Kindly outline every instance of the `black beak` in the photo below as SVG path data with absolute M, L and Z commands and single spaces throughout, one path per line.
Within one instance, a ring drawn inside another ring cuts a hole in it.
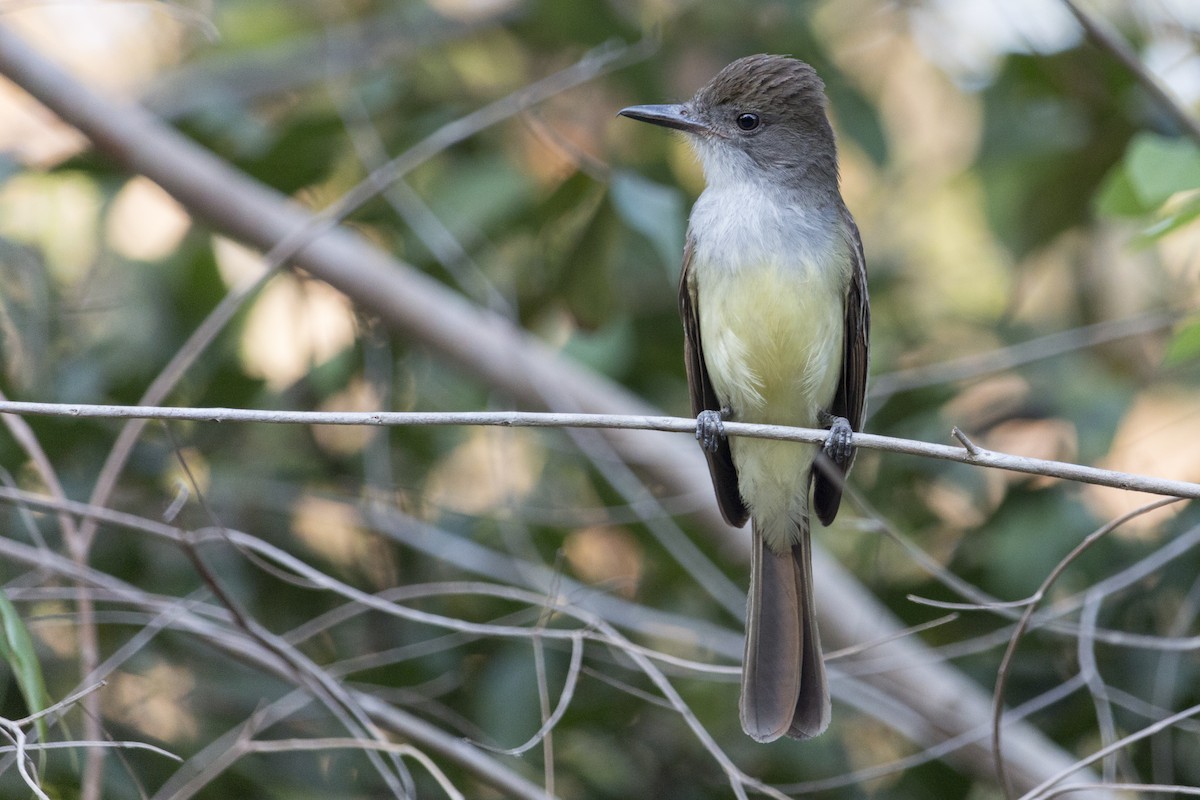
M 618 112 L 618 116 L 624 116 L 637 120 L 694 134 L 708 133 L 708 127 L 693 117 L 685 105 L 675 105 L 646 105 L 627 107 Z

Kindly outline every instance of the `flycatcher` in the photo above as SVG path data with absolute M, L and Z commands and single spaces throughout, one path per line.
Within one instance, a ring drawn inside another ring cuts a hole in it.
M 679 291 L 679 305 L 685 333 L 686 367 L 698 438 L 705 450 L 720 510 L 732 526 L 752 521 L 752 561 L 739 715 L 746 734 L 759 741 L 816 736 L 829 724 L 830 702 L 814 612 L 810 550 L 809 497 L 822 524 L 829 525 L 838 512 L 844 479 L 853 461 L 852 432 L 860 429 L 864 413 L 868 352 L 869 309 L 865 261 L 858 229 L 840 194 L 835 140 L 827 115 L 823 83 L 809 64 L 785 56 L 755 55 L 732 62 L 684 104 L 633 106 L 619 114 L 684 132 L 701 161 L 707 185 L 691 210 Z M 725 439 L 722 420 L 830 429 L 823 446 L 740 437 Z

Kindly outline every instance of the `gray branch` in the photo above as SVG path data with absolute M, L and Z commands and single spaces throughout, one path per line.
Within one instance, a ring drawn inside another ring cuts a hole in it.
M 225 422 L 359 426 L 453 426 L 470 425 L 511 427 L 576 428 L 695 433 L 696 421 L 692 418 L 639 415 L 505 411 L 495 412 L 327 412 L 214 408 L 137 406 L 0 401 L 0 413 L 103 419 L 149 419 L 220 423 Z M 1200 499 L 1200 484 L 998 452 L 981 448 L 955 428 L 952 434 L 963 442 L 963 447 L 858 432 L 853 435 L 854 447 L 953 461 L 966 464 L 1187 499 Z M 727 435 L 821 444 L 828 435 L 828 430 L 747 423 L 725 422 Z

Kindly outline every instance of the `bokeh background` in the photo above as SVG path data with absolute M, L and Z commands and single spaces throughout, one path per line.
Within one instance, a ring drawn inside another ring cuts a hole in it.
M 623 105 L 684 100 L 729 60 L 754 52 L 789 53 L 812 63 L 825 79 L 839 142 L 844 195 L 863 232 L 873 312 L 869 432 L 946 443 L 952 425 L 994 450 L 1200 481 L 1200 223 L 1200 146 L 1113 52 L 1094 45 L 1060 0 L 949 0 L 704 3 L 676 0 L 400 0 L 393 2 L 206 1 L 169 3 L 0 3 L 3 24 L 105 96 L 142 105 L 238 169 L 314 211 L 328 207 L 385 162 L 449 123 L 602 49 L 615 59 L 596 76 L 441 150 L 344 220 L 381 248 L 669 413 L 688 413 L 675 293 L 687 211 L 704 180 L 683 139 L 614 116 Z M 552 734 L 521 755 L 479 751 L 558 797 L 729 797 L 731 783 L 716 759 L 618 647 L 591 642 L 576 669 L 569 640 L 460 632 L 348 606 L 239 546 L 203 547 L 213 593 L 186 548 L 124 525 L 104 524 L 85 554 L 74 552 L 61 516 L 5 499 L 3 536 L 45 554 L 0 565 L 9 624 L 29 631 L 9 634 L 0 713 L 9 720 L 72 694 L 100 660 L 107 666 L 89 718 L 76 706 L 40 736 L 69 743 L 97 724 L 108 738 L 154 744 L 188 761 L 133 750 L 90 761 L 82 749 L 49 752 L 37 769 L 47 795 L 123 797 L 381 797 L 396 793 L 358 749 L 301 749 L 293 740 L 355 736 L 328 708 L 299 702 L 245 737 L 294 743 L 273 753 L 236 749 L 237 736 L 303 684 L 237 651 L 245 627 L 228 615 L 223 595 L 337 682 L 486 748 L 515 748 L 538 732 L 570 674 L 578 684 Z M 738 550 L 700 530 L 692 516 L 713 503 L 708 488 L 631 504 L 604 459 L 563 432 L 470 427 L 392 429 L 171 423 L 143 431 L 106 504 L 144 519 L 190 530 L 241 530 L 366 593 L 413 586 L 402 604 L 447 618 L 563 631 L 571 626 L 524 598 L 483 597 L 461 580 L 517 585 L 499 566 L 552 571 L 642 608 L 737 637 L 741 619 L 661 545 L 661 527 L 673 519 L 731 585 L 744 586 L 747 568 Z M 223 295 L 264 277 L 263 255 L 204 224 L 149 179 L 124 172 L 12 83 L 0 83 L 0 387 L 10 400 L 134 404 Z M 1195 510 L 1178 504 L 1124 524 L 1071 565 L 1046 600 L 1070 607 L 1060 627 L 1026 636 L 1007 680 L 1011 706 L 1088 677 L 1030 721 L 1072 758 L 1199 701 L 1197 684 Z M 1151 498 L 1119 491 L 862 450 L 851 482 L 859 496 L 818 539 L 909 626 L 945 614 L 909 598 L 963 599 L 882 532 L 899 531 L 948 573 L 1002 601 L 1028 597 L 1083 536 Z M 365 411 L 509 409 L 515 401 L 305 272 L 285 269 L 265 279 L 167 397 L 169 405 Z M 757 746 L 739 733 L 734 665 L 700 635 L 692 647 L 643 635 L 640 644 L 725 668 L 705 673 L 683 664 L 662 667 L 717 744 L 743 771 L 793 792 L 832 797 L 992 798 L 999 791 L 988 775 L 933 756 L 865 711 L 836 701 L 831 732 L 814 742 Z M 1194 121 L 1200 106 L 1200 4 L 1187 0 L 1080 3 Z M 116 421 L 27 419 L 67 498 L 87 500 L 120 428 Z M 978 609 L 921 634 L 934 653 L 991 692 L 1012 618 Z M 1195 725 L 1124 748 L 1106 777 L 1200 784 Z M 4 485 L 46 493 L 48 477 L 12 429 L 0 436 Z M 504 796 L 452 758 L 429 756 L 466 797 Z M 56 560 L 66 554 L 140 593 L 135 599 L 76 579 Z M 1089 606 L 1076 600 L 1128 566 L 1161 557 Z M 12 757 L 0 763 L 0 795 L 29 795 Z M 409 759 L 416 794 L 446 795 L 428 769 Z M 505 560 L 473 573 L 462 554 L 472 543 Z M 1080 614 L 1105 633 L 1098 645 L 1081 648 Z M 213 632 L 175 622 L 197 613 Z

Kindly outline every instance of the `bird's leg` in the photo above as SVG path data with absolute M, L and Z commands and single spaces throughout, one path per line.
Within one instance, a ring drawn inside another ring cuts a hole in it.
M 707 453 L 715 453 L 722 442 L 726 437 L 723 422 L 731 416 L 732 412 L 728 406 L 723 406 L 720 411 L 707 410 L 703 411 L 697 416 L 696 439 Z
M 830 432 L 823 445 L 822 452 L 844 472 L 848 469 L 854 450 L 852 443 L 853 430 L 848 420 L 844 417 L 833 415 L 826 411 L 821 411 L 818 419 L 821 426 L 828 427 Z

